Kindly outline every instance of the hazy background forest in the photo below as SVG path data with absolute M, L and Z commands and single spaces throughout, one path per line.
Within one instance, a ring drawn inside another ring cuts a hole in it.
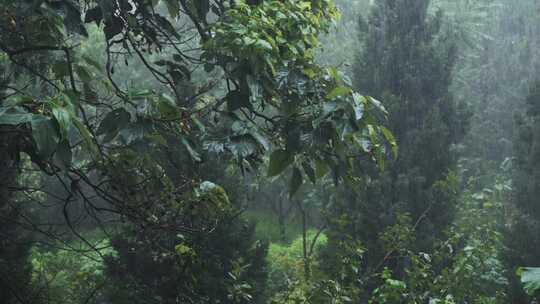
M 0 0 L 0 304 L 79 304 L 168 303 L 296 304 L 395 303 L 458 304 L 537 303 L 540 298 L 540 2 L 533 0 L 278 0 Z

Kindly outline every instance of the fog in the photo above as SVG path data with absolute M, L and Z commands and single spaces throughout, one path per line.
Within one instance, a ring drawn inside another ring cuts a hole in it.
M 540 297 L 540 21 L 540 3 L 535 0 L 112 0 L 0 1 L 0 304 L 230 303 L 235 304 L 456 303 L 536 303 Z

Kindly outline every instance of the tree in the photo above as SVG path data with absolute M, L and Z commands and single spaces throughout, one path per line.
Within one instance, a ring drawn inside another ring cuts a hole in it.
M 316 166 L 331 172 L 336 182 L 342 181 L 352 167 L 350 159 L 359 155 L 374 159 L 380 158 L 383 148 L 379 143 L 392 140 L 391 135 L 381 124 L 386 111 L 379 102 L 355 93 L 335 69 L 322 67 L 314 63 L 314 51 L 318 44 L 317 36 L 326 30 L 338 13 L 330 2 L 321 0 L 305 1 L 237 1 L 205 0 L 38 1 L 3 1 L 0 19 L 0 49 L 8 76 L 1 89 L 5 93 L 0 101 L 0 127 L 17 131 L 17 138 L 2 133 L 1 143 L 9 141 L 9 151 L 0 153 L 11 157 L 4 164 L 12 182 L 20 154 L 27 154 L 40 172 L 54 178 L 63 191 L 56 199 L 65 220 L 65 228 L 89 246 L 97 250 L 82 234 L 72 210 L 84 210 L 99 228 L 106 230 L 103 219 L 109 224 L 123 222 L 137 230 L 136 236 L 164 231 L 167 241 L 178 241 L 177 235 L 206 235 L 216 222 L 222 223 L 235 212 L 220 209 L 224 200 L 213 201 L 198 196 L 205 181 L 200 171 L 214 156 L 235 164 L 243 171 L 254 170 L 269 155 L 269 175 L 277 176 L 291 168 L 290 195 L 294 194 L 306 179 L 317 181 Z M 98 24 L 100 53 L 88 55 L 80 49 L 88 39 L 90 24 Z M 191 208 L 197 202 L 206 207 L 207 217 L 192 213 Z M 2 184 L 1 194 L 9 197 L 14 190 L 10 184 Z M 121 76 L 129 79 L 146 79 L 144 83 L 131 83 Z M 47 229 L 38 230 L 31 224 L 34 232 L 45 234 Z M 365 142 L 372 142 L 372 148 L 365 150 Z M 148 244 L 143 244 L 141 250 L 147 252 Z
M 507 183 L 497 183 L 492 189 L 487 188 L 477 193 L 465 192 L 459 204 L 456 219 L 445 233 L 445 238 L 438 240 L 430 253 L 408 251 L 407 246 L 414 242 L 414 230 L 406 220 L 384 231 L 383 239 L 401 255 L 407 256 L 409 265 L 403 275 L 395 274 L 387 267 L 380 272 L 381 284 L 373 291 L 371 303 L 421 303 L 425 302 L 454 303 L 508 303 L 505 291 L 508 282 L 504 275 L 504 265 L 501 259 L 502 236 L 499 231 L 504 218 L 503 207 Z M 393 240 L 410 240 L 398 246 Z
M 452 219 L 452 201 L 439 196 L 437 192 L 449 171 L 455 167 L 456 155 L 452 153 L 451 147 L 461 139 L 466 130 L 466 122 L 461 105 L 455 103 L 449 90 L 455 57 L 455 43 L 440 28 L 444 20 L 441 11 L 432 16 L 428 13 L 430 1 L 383 1 L 374 8 L 364 42 L 365 47 L 363 52 L 358 58 L 355 73 L 356 87 L 376 97 L 388 96 L 391 129 L 400 145 L 400 152 L 397 160 L 389 164 L 387 172 L 379 178 L 383 189 L 391 188 L 396 189 L 381 197 L 373 197 L 372 201 L 379 200 L 385 201 L 391 205 L 401 204 L 404 212 L 410 212 L 413 219 L 419 219 L 425 212 L 425 218 L 420 228 L 419 237 L 436 238 Z M 367 63 L 378 63 L 373 66 Z M 377 186 L 370 188 L 375 190 Z
M 49 31 L 45 37 L 24 22 L 26 17 L 7 10 L 5 26 L 29 26 L 28 33 L 21 30 L 22 45 L 3 45 L 2 49 L 10 64 L 39 79 L 55 93 L 42 99 L 22 95 L 20 90 L 10 90 L 10 102 L 3 102 L 2 124 L 22 127 L 32 137 L 29 141 L 34 162 L 42 166 L 44 172 L 51 174 L 71 170 L 73 152 L 81 152 L 91 161 L 92 169 L 103 169 L 113 139 L 121 137 L 123 145 L 130 145 L 154 131 L 176 136 L 196 162 L 200 160 L 189 131 L 199 128 L 198 122 L 213 115 L 212 119 L 220 124 L 214 131 L 210 123 L 197 141 L 211 150 L 231 153 L 241 166 L 257 163 L 257 155 L 273 146 L 277 152 L 271 156 L 272 175 L 277 175 L 294 162 L 300 162 L 303 155 L 309 156 L 307 163 L 313 166 L 314 159 L 325 159 L 325 152 L 337 148 L 361 149 L 356 138 L 377 139 L 378 134 L 384 135 L 369 114 L 370 109 L 382 108 L 379 104 L 352 92 L 333 69 L 324 69 L 313 64 L 313 49 L 317 44 L 316 35 L 327 28 L 329 20 L 335 16 L 335 10 L 324 1 L 298 3 L 269 1 L 253 6 L 241 3 L 233 7 L 207 1 L 194 6 L 186 1 L 165 1 L 170 17 L 179 17 L 180 7 L 191 24 L 185 31 L 196 34 L 203 48 L 191 56 L 179 48 L 167 49 L 177 55 L 151 63 L 145 56 L 163 50 L 165 43 L 182 45 L 179 31 L 155 9 L 156 3 L 125 2 L 108 5 L 90 1 L 84 15 L 72 4 L 40 2 L 32 7 L 44 21 L 71 29 L 67 41 L 60 30 Z M 118 64 L 113 57 L 123 50 L 130 51 L 163 86 L 159 92 L 151 90 L 129 90 L 112 77 Z M 81 29 L 83 15 L 86 22 L 106 25 L 102 30 L 107 43 L 105 68 L 87 56 L 79 56 L 75 45 L 63 45 L 84 38 L 87 32 Z M 198 92 L 179 92 L 178 86 L 187 86 L 193 80 L 187 66 L 204 66 L 210 72 L 216 68 L 227 71 L 211 81 L 189 85 Z M 27 54 L 57 52 L 63 59 L 53 56 L 55 63 L 45 75 L 33 70 L 23 60 Z M 94 89 L 107 89 L 121 102 L 113 104 L 100 103 Z M 84 149 L 73 151 L 72 138 L 67 137 L 72 126 L 78 130 L 78 136 L 85 144 Z M 282 12 L 301 11 L 299 23 L 285 24 Z M 347 154 L 331 154 L 331 164 L 347 165 Z M 310 28 L 310 34 L 298 36 L 297 28 L 305 21 Z M 95 83 L 91 77 L 104 70 L 107 80 Z M 122 22 L 121 18 L 132 20 L 134 16 L 146 17 L 138 21 Z M 209 13 L 221 17 L 210 25 Z M 88 109 L 98 109 L 98 115 L 91 118 Z M 372 134 L 362 133 L 368 125 L 374 127 Z M 275 19 L 262 19 L 262 14 L 271 14 Z M 174 122 L 181 122 L 180 129 L 171 128 Z M 247 19 L 252 20 L 248 27 L 242 25 Z M 343 174 L 334 166 L 336 177 Z M 380 151 L 376 149 L 367 154 L 373 156 Z M 64 21 L 63 11 L 70 12 Z M 298 138 L 310 140 L 301 143 Z M 332 121 L 340 120 L 336 127 Z M 87 184 L 89 179 L 79 178 Z M 33 105 L 43 105 L 41 110 Z
M 478 189 L 488 186 L 500 172 L 500 165 L 513 156 L 513 137 L 517 131 L 512 113 L 522 111 L 525 107 L 523 96 L 527 94 L 530 85 L 536 80 L 540 68 L 538 52 L 539 34 L 537 13 L 538 3 L 534 1 L 524 0 L 511 3 L 504 1 L 453 1 L 445 5 L 447 11 L 451 10 L 459 42 L 460 55 L 456 65 L 452 90 L 458 100 L 466 101 L 473 109 L 470 130 L 463 142 L 462 174 L 464 179 L 474 178 L 478 184 Z
M 26 151 L 29 147 L 24 130 L 8 124 L 0 118 L 0 238 L 0 273 L 2 277 L 0 281 L 0 296 L 6 304 L 17 303 L 26 303 L 34 299 L 31 284 L 31 266 L 28 258 L 30 254 L 31 238 L 20 226 L 22 221 L 21 216 L 24 206 L 16 196 L 16 190 L 19 185 L 18 181 L 20 168 L 23 162 L 19 151 Z M 0 53 L 0 117 L 4 115 L 6 108 L 1 107 L 6 100 L 12 95 L 11 81 L 10 77 L 15 71 L 8 68 L 8 58 L 5 53 Z M 11 29 L 17 25 L 7 23 L 6 15 L 12 7 L 6 6 L 6 11 L 2 11 L 1 22 L 2 31 L 7 24 Z M 19 43 L 17 39 L 8 34 L 2 37 L 4 43 Z M 28 61 L 40 62 L 39 58 L 33 57 L 28 57 Z M 36 26 L 32 22 L 28 22 L 27 26 Z M 16 119 L 19 116 L 12 116 Z
M 264 300 L 262 296 L 266 281 L 266 254 L 267 246 L 254 238 L 255 225 L 238 218 L 238 211 L 234 209 L 222 188 L 209 182 L 201 184 L 200 198 L 193 201 L 191 207 L 181 213 L 186 217 L 208 222 L 207 231 L 188 234 L 175 234 L 152 230 L 142 230 L 137 227 L 130 226 L 124 231 L 113 238 L 112 244 L 118 254 L 106 258 L 106 273 L 112 283 L 105 293 L 108 298 L 115 303 L 226 303 L 230 301 L 234 303 L 260 303 Z
M 451 147 L 462 138 L 467 128 L 465 108 L 454 101 L 449 90 L 456 53 L 455 42 L 441 29 L 444 19 L 440 11 L 434 14 L 429 13 L 430 1 L 424 0 L 407 1 L 401 0 L 378 1 L 373 7 L 366 30 L 361 35 L 362 47 L 354 67 L 354 84 L 357 89 L 375 97 L 385 100 L 388 106 L 390 120 L 389 124 L 399 146 L 399 156 L 385 165 L 386 169 L 383 173 L 368 169 L 357 173 L 357 183 L 343 191 L 342 204 L 336 204 L 333 208 L 329 236 L 329 257 L 333 262 L 328 263 L 331 273 L 339 261 L 335 261 L 331 256 L 348 246 L 367 251 L 362 260 L 366 273 L 375 273 L 384 265 L 389 266 L 401 275 L 407 259 L 398 259 L 386 251 L 380 238 L 380 233 L 397 222 L 403 216 L 409 217 L 415 232 L 414 250 L 429 251 L 435 241 L 443 236 L 444 229 L 452 222 L 458 196 L 458 190 L 453 182 L 456 156 Z M 355 283 L 359 275 L 354 273 L 346 279 Z
M 509 279 L 513 283 L 510 290 L 511 299 L 513 303 L 529 303 L 515 274 L 517 269 L 524 266 L 536 266 L 540 264 L 539 255 L 540 238 L 537 236 L 540 231 L 540 209 L 537 202 L 540 189 L 539 185 L 540 169 L 538 165 L 540 124 L 540 82 L 532 85 L 526 100 L 527 110 L 526 115 L 518 116 L 516 120 L 516 125 L 518 132 L 514 141 L 515 156 L 514 163 L 512 206 L 514 210 L 505 235 L 505 243 L 506 247 L 505 258 L 509 273 Z

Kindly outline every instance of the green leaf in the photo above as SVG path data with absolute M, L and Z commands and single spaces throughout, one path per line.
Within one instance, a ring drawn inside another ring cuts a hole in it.
M 291 123 L 287 125 L 286 129 L 286 149 L 289 151 L 300 151 L 302 148 L 301 135 L 301 131 L 297 123 Z
M 66 139 L 67 138 L 72 124 L 71 121 L 71 116 L 70 112 L 66 109 L 62 107 L 57 106 L 53 106 L 52 109 L 52 113 L 54 117 L 57 122 L 60 129 L 61 139 Z
M 298 190 L 303 183 L 303 178 L 300 169 L 296 167 L 294 167 L 291 178 L 289 188 L 289 196 L 291 199 Z
M 202 160 L 199 153 L 196 151 L 194 149 L 186 138 L 182 138 L 181 141 L 182 143 L 185 147 L 190 155 L 191 159 L 197 162 L 201 162 Z
M 329 75 L 334 81 L 339 82 L 341 80 L 339 76 L 339 73 L 336 67 L 330 67 L 326 69 Z
M 266 151 L 270 150 L 270 143 L 268 139 L 256 130 L 250 130 L 250 133 L 249 133 Z
M 208 73 L 212 72 L 214 70 L 215 66 L 214 64 L 206 63 L 204 65 L 204 71 Z
M 103 18 L 102 10 L 100 6 L 97 6 L 97 7 L 89 9 L 86 13 L 84 22 L 86 23 L 95 22 L 99 25 L 99 24 Z
M 357 121 L 363 118 L 365 107 L 365 105 L 363 101 L 362 103 L 362 98 L 363 98 L 360 94 L 356 93 L 353 93 L 353 107 L 355 119 Z
M 155 21 L 162 29 L 170 34 L 174 37 L 178 39 L 181 39 L 181 37 L 169 20 L 171 18 L 167 18 L 157 14 L 155 16 Z
M 194 0 L 197 11 L 199 17 L 203 19 L 205 19 L 210 10 L 210 1 L 208 0 Z
M 383 126 L 381 126 L 380 129 L 383 134 L 383 135 L 387 141 L 388 141 L 392 148 L 392 151 L 394 158 L 397 158 L 398 152 L 398 148 L 396 140 L 394 136 L 390 130 Z
M 130 122 L 131 116 L 126 110 L 122 108 L 118 108 L 108 113 L 105 117 L 101 122 L 95 135 L 111 134 L 106 137 L 114 136 L 114 137 L 118 131 L 124 127 Z
M 78 131 L 82 138 L 84 145 L 85 149 L 86 147 L 87 152 L 90 152 L 90 154 L 97 155 L 98 153 L 96 146 L 94 144 L 93 136 L 88 129 L 85 124 L 84 124 L 80 121 L 78 119 L 74 119 L 73 122 Z
M 52 71 L 58 79 L 69 75 L 69 67 L 67 63 L 65 62 L 59 62 L 52 65 Z
M 267 41 L 262 39 L 260 39 L 256 41 L 255 46 L 261 49 L 266 49 L 264 50 L 272 51 L 273 49 L 272 45 Z
M 89 56 L 85 55 L 82 55 L 83 60 L 89 65 L 95 68 L 96 70 L 101 71 L 102 69 L 102 67 L 100 63 Z
M 206 127 L 202 121 L 194 115 L 190 115 L 191 119 L 195 125 L 201 132 L 206 133 Z
M 227 105 L 229 111 L 234 111 L 239 109 L 243 107 L 247 108 L 251 108 L 252 106 L 249 99 L 249 95 L 241 93 L 240 91 L 236 90 L 228 93 L 226 97 Z
M 179 244 L 175 246 L 175 251 L 178 255 L 183 257 L 195 255 L 195 253 L 192 248 L 186 245 L 182 244 Z
M 165 0 L 166 5 L 169 13 L 170 15 L 173 19 L 177 17 L 180 10 L 180 7 L 179 0 Z
M 312 183 L 315 184 L 316 182 L 316 175 L 315 171 L 310 163 L 306 161 L 304 161 L 303 163 L 302 161 L 302 166 L 304 170 L 304 171 Z
M 0 107 L 0 125 L 18 125 L 30 122 L 33 118 L 35 114 L 28 113 L 19 107 L 10 108 L 4 107 Z
M 251 136 L 238 136 L 230 139 L 232 140 L 227 144 L 227 149 L 238 159 L 243 159 L 255 153 L 257 149 L 257 145 L 256 144 Z
M 372 125 L 367 125 L 367 129 L 372 150 L 371 149 L 372 155 L 375 159 L 380 169 L 384 171 L 385 165 L 385 154 L 383 149 L 379 142 L 378 138 L 379 134 L 377 131 L 379 129 Z
M 154 94 L 151 90 L 145 89 L 141 90 L 130 90 L 128 93 L 130 99 L 134 100 L 138 100 L 148 98 L 153 96 Z
M 78 65 L 74 67 L 77 74 L 82 81 L 87 83 L 92 81 L 93 78 L 89 71 L 86 68 L 86 67 L 79 65 Z
M 352 93 L 352 89 L 348 87 L 343 87 L 337 87 L 332 90 L 326 97 L 328 100 L 332 100 L 338 97 L 348 95 Z
M 3 106 L 0 106 L 0 115 L 11 109 L 16 108 L 17 108 L 16 106 L 27 104 L 31 104 L 35 102 L 33 98 L 31 96 L 25 95 L 18 95 L 16 96 L 11 97 L 13 98 L 8 98 L 6 99 L 2 102 Z M 18 108 L 22 113 L 27 113 L 26 109 L 22 108 Z
M 323 106 L 323 117 L 327 117 L 330 114 L 336 111 L 339 107 L 338 103 L 334 102 L 325 102 Z
M 127 145 L 131 145 L 134 143 L 139 141 L 144 138 L 147 134 L 152 133 L 153 126 L 151 122 L 147 120 L 142 120 L 140 119 L 135 122 L 128 124 L 120 130 L 118 134 L 120 139 L 123 143 Z
M 370 103 L 372 104 L 378 109 L 385 114 L 388 115 L 388 113 L 386 109 L 380 101 L 372 97 L 368 96 L 366 96 L 366 100 Z
M 162 119 L 172 120 L 176 119 L 180 119 L 182 114 L 179 107 L 177 107 L 175 101 L 169 95 L 165 94 L 161 94 L 159 100 L 158 98 L 157 108 Z
M 319 159 L 317 159 L 316 162 L 315 174 L 317 179 L 319 179 L 323 177 L 328 173 L 330 169 L 327 163 Z
M 48 159 L 54 153 L 56 149 L 60 139 L 57 127 L 52 119 L 43 116 L 39 117 L 35 117 L 31 122 L 32 130 L 32 136 L 36 145 L 38 154 L 44 159 Z
M 269 166 L 268 171 L 268 176 L 273 177 L 271 176 L 276 176 L 282 173 L 294 160 L 294 156 L 288 151 L 281 149 L 273 152 L 270 156 Z
M 68 141 L 64 140 L 64 141 L 60 142 L 57 148 L 55 155 L 55 159 L 57 163 L 63 170 L 67 170 L 71 165 L 72 161 L 72 153 L 70 145 Z
M 173 64 L 170 61 L 166 60 L 158 60 L 154 62 L 154 64 L 161 67 Z
M 340 120 L 336 122 L 336 130 L 341 140 L 344 140 L 347 136 L 355 131 L 353 127 L 349 121 L 347 120 Z
M 528 294 L 532 296 L 536 291 L 540 289 L 540 268 L 529 268 L 526 267 L 518 269 L 520 270 L 518 274 L 521 274 L 521 283 L 524 284 L 524 288 L 527 293 Z

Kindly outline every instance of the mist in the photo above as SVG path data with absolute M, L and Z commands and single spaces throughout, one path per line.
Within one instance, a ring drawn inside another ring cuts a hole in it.
M 540 3 L 535 0 L 151 0 L 28 0 L 20 1 L 0 0 L 0 304 L 178 304 L 269 304 L 498 303 L 533 304 L 540 300 Z

